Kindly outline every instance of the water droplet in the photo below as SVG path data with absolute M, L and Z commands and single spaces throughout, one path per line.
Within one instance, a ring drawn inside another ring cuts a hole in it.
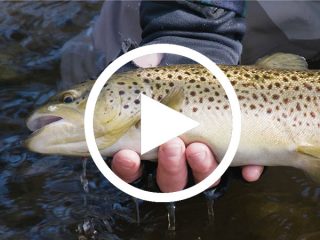
M 171 231 L 175 231 L 176 229 L 176 220 L 175 211 L 176 207 L 174 202 L 170 202 L 172 203 L 167 204 L 168 216 L 168 230 Z

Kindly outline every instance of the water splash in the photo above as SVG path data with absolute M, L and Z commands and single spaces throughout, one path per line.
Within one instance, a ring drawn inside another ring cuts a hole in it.
M 80 181 L 84 191 L 86 192 L 84 193 L 89 193 L 89 186 L 87 176 L 87 166 L 88 158 L 83 158 L 82 163 L 82 174 L 80 176 Z
M 205 191 L 204 190 L 204 195 L 206 199 L 207 205 L 207 211 L 209 224 L 213 223 L 214 221 L 214 204 L 216 197 L 216 188 L 212 188 L 214 189 L 209 189 Z
M 135 205 L 136 213 L 136 219 L 137 225 L 140 225 L 141 221 L 140 210 L 140 203 L 143 201 L 137 198 L 133 197 L 132 198 L 133 200 Z
M 82 223 L 78 224 L 76 231 L 78 234 L 78 239 L 84 240 L 89 239 L 119 239 L 113 234 L 113 230 L 110 221 L 112 219 L 102 219 L 95 217 L 87 217 Z
M 83 198 L 84 206 L 87 206 L 88 202 L 88 196 L 87 196 L 89 193 L 89 185 L 87 177 L 87 166 L 88 158 L 83 158 L 82 161 L 82 172 L 80 176 L 80 182 L 83 188 L 84 192 Z
M 168 216 L 168 230 L 171 231 L 175 231 L 176 229 L 176 215 L 175 211 L 176 209 L 175 202 L 171 202 L 167 204 Z

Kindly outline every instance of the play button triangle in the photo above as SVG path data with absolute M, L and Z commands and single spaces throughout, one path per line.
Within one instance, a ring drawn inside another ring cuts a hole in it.
M 158 102 L 143 94 L 141 94 L 141 154 L 145 153 L 174 138 L 199 125 L 199 123 L 184 115 Z

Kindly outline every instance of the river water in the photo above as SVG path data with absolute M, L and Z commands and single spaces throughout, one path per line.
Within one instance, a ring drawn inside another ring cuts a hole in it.
M 268 168 L 259 182 L 248 184 L 234 174 L 226 194 L 214 203 L 214 219 L 208 220 L 206 200 L 202 195 L 176 204 L 176 231 L 168 231 L 167 210 L 165 204 L 145 203 L 140 204 L 140 225 L 136 220 L 136 209 L 134 201 L 125 194 L 114 188 L 99 172 L 92 161 L 88 160 L 84 175 L 83 159 L 57 156 L 46 156 L 30 152 L 23 147 L 23 141 L 30 133 L 25 125 L 25 120 L 31 111 L 42 104 L 55 93 L 56 84 L 59 79 L 59 62 L 61 46 L 68 40 L 90 25 L 99 12 L 102 3 L 97 1 L 79 2 L 42 2 L 0 2 L 0 161 L 0 239 L 170 239 L 280 239 L 314 240 L 320 238 L 320 188 L 303 175 L 301 171 L 289 168 Z

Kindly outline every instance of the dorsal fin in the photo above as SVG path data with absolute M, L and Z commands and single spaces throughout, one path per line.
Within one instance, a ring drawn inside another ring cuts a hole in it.
M 305 58 L 298 55 L 287 53 L 274 53 L 276 54 L 269 55 L 259 59 L 256 63 L 256 65 L 262 68 L 285 69 L 292 70 L 307 70 L 308 66 L 307 62 Z

